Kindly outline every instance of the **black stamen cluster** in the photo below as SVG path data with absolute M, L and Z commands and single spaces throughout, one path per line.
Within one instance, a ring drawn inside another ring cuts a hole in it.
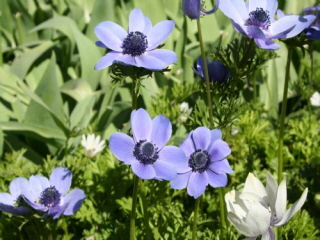
M 189 167 L 191 168 L 193 172 L 197 172 L 196 171 L 201 173 L 205 171 L 209 167 L 210 163 L 210 157 L 209 153 L 205 150 L 201 150 L 199 149 L 197 150 L 191 154 L 188 163 Z
M 148 44 L 147 37 L 142 33 L 138 31 L 134 31 L 136 32 L 130 32 L 126 38 L 124 40 L 122 44 L 123 54 L 128 54 L 134 57 L 134 56 L 138 56 L 144 53 L 146 50 L 148 46 Z
M 39 202 L 42 205 L 46 207 L 53 207 L 57 206 L 60 202 L 61 195 L 55 187 L 56 186 L 51 186 L 47 188 L 41 193 L 41 194 Z
M 158 152 L 158 148 L 152 143 L 145 140 L 140 140 L 135 146 L 133 151 L 133 155 L 135 156 L 137 160 L 144 164 L 153 164 L 158 158 L 159 157 Z
M 269 12 L 265 10 L 262 8 L 256 8 L 256 10 L 249 13 L 249 18 L 246 22 L 247 27 L 249 25 L 259 27 L 265 30 L 269 29 L 268 28 L 271 24 L 270 19 Z

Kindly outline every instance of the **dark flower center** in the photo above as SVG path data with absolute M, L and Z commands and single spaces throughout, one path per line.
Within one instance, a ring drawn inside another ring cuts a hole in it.
M 201 150 L 199 149 L 197 150 L 191 154 L 188 162 L 189 166 L 192 170 L 192 171 L 196 171 L 201 173 L 205 171 L 208 167 L 210 163 L 210 156 L 206 150 Z
M 258 27 L 264 30 L 267 30 L 270 25 L 271 25 L 270 20 L 269 12 L 264 10 L 263 8 L 256 8 L 256 10 L 249 13 L 249 18 L 246 22 L 245 25 L 248 26 L 253 26 Z
M 57 189 L 56 190 L 55 186 L 51 186 L 47 188 L 41 193 L 41 194 L 39 202 L 42 205 L 46 207 L 53 207 L 57 206 L 60 202 L 61 196 Z
M 145 140 L 141 140 L 135 145 L 134 149 L 133 154 L 136 158 L 139 161 L 144 164 L 153 164 L 158 158 L 158 148 L 151 142 Z
M 122 44 L 123 54 L 128 54 L 134 57 L 134 56 L 138 56 L 144 53 L 146 50 L 148 46 L 148 44 L 147 37 L 142 33 L 137 31 L 135 32 L 130 32 L 126 38 L 124 40 Z

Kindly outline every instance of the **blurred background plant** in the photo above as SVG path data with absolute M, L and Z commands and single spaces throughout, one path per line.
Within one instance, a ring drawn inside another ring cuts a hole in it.
M 130 11 L 135 7 L 139 7 L 155 23 L 165 19 L 176 21 L 176 28 L 165 44 L 165 48 L 175 51 L 179 61 L 165 74 L 156 73 L 142 82 L 139 106 L 144 106 L 152 116 L 163 114 L 171 120 L 174 134 L 171 143 L 179 145 L 189 131 L 200 125 L 207 125 L 205 104 L 199 97 L 205 91 L 201 79 L 195 75 L 192 68 L 200 54 L 198 46 L 196 22 L 190 22 L 183 16 L 180 1 L 112 0 L 107 1 L 93 0 L 1 0 L 0 5 L 0 138 L 0 192 L 7 192 L 9 182 L 16 177 L 28 177 L 33 174 L 48 175 L 57 166 L 66 166 L 73 172 L 73 186 L 84 190 L 87 198 L 75 216 L 62 218 L 57 221 L 57 232 L 60 239 L 127 239 L 131 205 L 132 175 L 129 168 L 116 160 L 107 148 L 91 159 L 87 158 L 80 143 L 82 134 L 95 133 L 108 141 L 110 135 L 118 130 L 129 132 L 130 127 L 128 123 L 131 107 L 130 84 L 126 80 L 115 88 L 110 70 L 94 71 L 94 65 L 105 52 L 95 45 L 94 26 L 103 21 L 113 21 L 126 28 Z M 232 152 L 229 162 L 235 172 L 231 177 L 227 189 L 241 189 L 248 172 L 253 172 L 260 179 L 264 179 L 266 170 L 275 174 L 277 167 L 278 114 L 281 104 L 287 50 L 283 42 L 279 51 L 269 52 L 254 48 L 254 56 L 245 67 L 239 68 L 239 61 L 248 42 L 235 32 L 231 23 L 219 12 L 201 19 L 204 40 L 210 61 L 219 60 L 230 70 L 231 76 L 225 83 L 212 82 L 214 123 L 223 131 L 224 140 L 230 144 Z M 318 67 L 320 59 L 320 44 L 316 41 L 302 49 L 295 49 L 292 63 L 284 154 L 289 203 L 297 199 L 305 187 L 309 187 L 309 194 L 300 216 L 296 216 L 284 229 L 286 239 L 315 239 L 320 236 L 320 203 L 319 199 L 320 169 L 320 108 L 311 105 L 309 99 L 315 91 L 320 91 L 320 71 Z M 172 190 L 167 182 L 149 181 L 145 183 L 149 205 L 150 225 L 154 239 L 185 239 L 189 237 L 194 203 L 185 192 Z M 198 230 L 198 239 L 219 239 L 219 207 L 214 200 L 218 194 L 216 189 L 207 189 L 202 202 Z M 0 212 L 0 236 L 4 239 L 37 239 L 36 234 L 29 230 L 35 228 L 40 240 L 47 233 L 33 221 Z M 319 1 L 296 1 L 279 1 L 279 6 L 287 13 L 297 14 L 305 7 L 316 5 Z M 137 212 L 137 239 L 143 239 L 145 235 L 142 216 L 144 210 L 138 205 Z M 240 235 L 232 226 L 228 226 L 228 239 L 240 239 Z M 187 102 L 191 112 L 180 112 L 182 102 Z M 314 70 L 313 75 L 309 49 L 313 52 Z M 206 6 L 209 10 L 213 5 L 212 1 L 206 1 Z M 40 219 L 40 224 L 46 225 L 45 219 Z

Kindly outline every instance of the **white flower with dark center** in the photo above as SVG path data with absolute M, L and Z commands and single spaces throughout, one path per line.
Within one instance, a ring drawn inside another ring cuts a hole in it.
M 84 148 L 85 152 L 88 157 L 93 157 L 98 153 L 102 151 L 105 147 L 105 140 L 101 140 L 100 136 L 95 137 L 95 135 L 93 134 L 91 134 L 87 136 L 86 135 L 82 135 L 82 139 L 81 143 Z

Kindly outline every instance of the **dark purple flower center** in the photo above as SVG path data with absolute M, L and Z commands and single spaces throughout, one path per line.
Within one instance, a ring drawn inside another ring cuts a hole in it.
M 57 189 L 56 190 L 55 186 L 51 186 L 47 188 L 41 193 L 41 194 L 39 202 L 42 205 L 49 208 L 57 206 L 60 202 L 61 196 Z
M 154 143 L 144 140 L 140 140 L 135 146 L 134 149 L 133 154 L 136 158 L 139 161 L 144 164 L 152 164 L 157 160 L 159 156 L 158 153 L 158 149 Z
M 210 156 L 206 150 L 201 150 L 199 149 L 197 150 L 191 154 L 188 162 L 189 166 L 194 172 L 196 171 L 201 173 L 203 172 L 209 167 L 210 163 Z
M 253 26 L 258 27 L 264 30 L 267 30 L 270 25 L 271 25 L 270 20 L 269 12 L 264 10 L 263 8 L 256 8 L 256 10 L 249 13 L 249 20 L 248 18 L 245 24 L 247 26 Z
M 146 50 L 148 46 L 148 44 L 147 37 L 142 33 L 138 31 L 134 32 L 130 32 L 124 40 L 122 44 L 123 54 L 128 54 L 134 57 L 137 56 L 142 55 Z

